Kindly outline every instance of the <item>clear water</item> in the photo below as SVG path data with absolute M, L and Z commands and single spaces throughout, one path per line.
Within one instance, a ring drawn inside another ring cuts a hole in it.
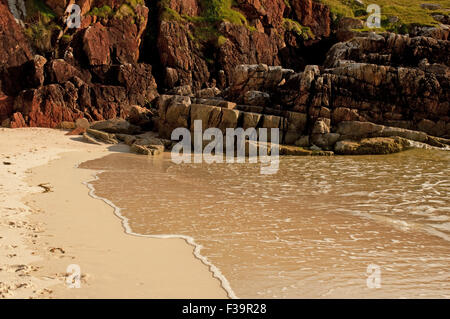
M 173 164 L 168 156 L 150 158 L 129 154 L 116 154 L 85 163 L 80 167 L 103 170 L 92 184 L 98 196 L 111 200 L 129 220 L 130 226 L 135 233 L 153 235 L 175 234 L 189 236 L 202 246 L 201 254 L 221 270 L 237 296 L 245 298 L 450 298 L 450 152 L 431 150 L 413 150 L 404 153 L 386 156 L 338 157 L 285 157 L 281 159 L 279 172 L 275 175 L 260 175 L 260 164 Z M 367 287 L 367 267 L 371 264 L 379 265 L 381 273 L 381 287 L 376 290 Z

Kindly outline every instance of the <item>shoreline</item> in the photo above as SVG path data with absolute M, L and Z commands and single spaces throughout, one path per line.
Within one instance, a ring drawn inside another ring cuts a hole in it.
M 1 189 L 2 199 L 0 206 L 3 222 L 0 227 L 0 298 L 216 298 L 227 298 L 227 294 L 213 274 L 203 263 L 194 256 L 194 248 L 181 239 L 167 239 L 143 238 L 126 234 L 111 208 L 104 202 L 89 196 L 90 190 L 86 186 L 97 172 L 78 168 L 79 163 L 105 156 L 111 153 L 125 150 L 107 145 L 101 146 L 82 143 L 75 138 L 66 136 L 64 131 L 32 128 L 16 130 L 0 129 L 0 151 L 3 162 L 12 161 L 9 165 L 4 164 L 0 173 L 5 182 Z M 69 265 L 78 265 L 81 269 L 81 289 L 69 289 L 66 285 L 67 270 Z
M 129 224 L 129 219 L 124 216 L 121 212 L 121 208 L 117 207 L 113 202 L 105 198 L 97 196 L 95 193 L 95 188 L 91 183 L 93 180 L 82 183 L 89 189 L 89 195 L 93 198 L 104 202 L 108 205 L 113 208 L 115 216 L 121 220 L 125 233 L 129 235 L 143 238 L 164 239 L 181 239 L 185 241 L 190 246 L 194 247 L 193 254 L 197 259 L 201 261 L 204 265 L 208 267 L 213 276 L 221 282 L 221 286 L 226 292 L 229 298 L 234 299 L 238 299 L 231 287 L 230 283 L 217 267 L 208 260 L 205 256 L 201 255 L 201 249 L 204 247 L 196 243 L 194 238 L 189 236 L 173 234 L 167 235 L 145 235 L 133 232 Z M 97 171 L 94 176 L 94 180 L 98 180 L 98 174 L 101 171 Z

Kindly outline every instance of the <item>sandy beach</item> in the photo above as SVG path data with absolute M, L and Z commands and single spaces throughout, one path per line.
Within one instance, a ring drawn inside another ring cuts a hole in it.
M 102 201 L 89 196 L 89 188 L 83 183 L 95 179 L 95 171 L 81 169 L 76 166 L 84 161 L 100 158 L 111 153 L 128 151 L 125 146 L 100 146 L 83 143 L 76 137 L 66 136 L 64 131 L 45 129 L 30 128 L 26 129 L 0 129 L 0 298 L 226 298 L 227 294 L 208 267 L 193 255 L 194 247 L 180 239 L 158 239 L 137 237 L 126 234 L 120 219 L 115 216 L 113 208 Z M 81 287 L 70 289 L 66 283 L 69 265 L 77 265 L 81 271 Z

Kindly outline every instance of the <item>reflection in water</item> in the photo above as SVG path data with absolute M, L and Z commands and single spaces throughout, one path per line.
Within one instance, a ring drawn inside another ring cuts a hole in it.
M 275 175 L 260 175 L 260 164 L 173 164 L 168 156 L 154 159 L 127 154 L 116 154 L 85 163 L 80 167 L 105 170 L 93 184 L 97 195 L 113 201 L 130 221 L 130 225 L 135 233 L 156 235 L 179 234 L 193 237 L 203 248 L 201 253 L 222 271 L 239 298 L 307 298 L 332 297 L 353 298 L 450 297 L 450 201 L 449 152 L 414 150 L 404 153 L 386 156 L 340 157 L 286 157 L 281 159 L 279 172 Z M 369 289 L 366 284 L 367 276 L 366 270 L 369 263 L 381 266 L 381 289 Z

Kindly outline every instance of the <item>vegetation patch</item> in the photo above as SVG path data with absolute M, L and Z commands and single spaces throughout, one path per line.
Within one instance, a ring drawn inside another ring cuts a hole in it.
M 91 10 L 91 11 L 86 14 L 88 15 L 95 16 L 106 19 L 112 17 L 113 13 L 113 11 L 111 7 L 107 5 L 105 5 L 101 7 L 96 7 Z
M 283 22 L 283 26 L 286 31 L 293 32 L 300 36 L 305 40 L 313 39 L 316 37 L 315 36 L 309 27 L 302 26 L 299 22 L 284 17 Z
M 413 26 L 435 26 L 440 23 L 433 18 L 433 15 L 440 14 L 448 15 L 448 11 L 450 8 L 450 2 L 447 0 L 436 0 L 432 3 L 439 5 L 440 9 L 431 10 L 422 8 L 422 4 L 427 2 L 423 0 L 371 0 L 363 5 L 359 2 L 355 0 L 315 0 L 329 6 L 334 18 L 338 20 L 343 17 L 357 18 L 365 21 L 371 15 L 366 12 L 367 5 L 372 4 L 380 5 L 382 18 L 382 28 L 378 31 L 389 31 L 401 33 L 406 33 Z
M 233 8 L 233 0 L 202 0 L 202 7 L 204 8 L 204 12 L 203 16 L 204 20 L 211 23 L 215 23 L 224 21 L 228 21 L 234 24 L 239 25 L 248 25 L 246 17 L 240 12 L 234 9 Z
M 60 31 L 62 28 L 55 22 L 57 15 L 48 7 L 45 4 L 42 0 L 34 0 L 30 1 L 26 1 L 26 9 L 27 15 L 25 19 L 25 28 L 24 30 L 25 34 L 29 39 L 33 47 L 40 53 L 45 53 L 52 50 L 52 35 L 54 31 Z

